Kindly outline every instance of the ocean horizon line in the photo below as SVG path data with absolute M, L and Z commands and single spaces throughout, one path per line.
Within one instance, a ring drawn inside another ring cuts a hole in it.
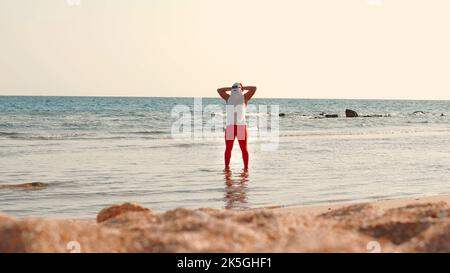
M 161 98 L 165 99 L 178 98 L 202 98 L 211 99 L 220 98 L 216 96 L 128 96 L 118 95 L 116 96 L 112 95 L 108 96 L 94 95 L 77 95 L 79 96 L 71 95 L 0 95 L 0 97 L 56 97 L 79 98 Z M 304 98 L 300 97 L 296 98 L 282 97 L 255 97 L 255 99 L 271 99 L 290 100 L 288 99 L 297 100 L 341 100 L 343 101 L 348 100 L 355 101 L 353 100 L 372 101 L 449 101 L 450 103 L 450 99 L 417 99 L 395 98 Z

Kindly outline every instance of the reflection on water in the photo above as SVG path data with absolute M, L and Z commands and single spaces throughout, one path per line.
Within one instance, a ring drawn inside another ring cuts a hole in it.
M 249 207 L 247 195 L 248 183 L 248 179 L 249 175 L 247 171 L 242 171 L 237 177 L 233 177 L 233 173 L 229 170 L 225 170 L 224 173 L 226 187 L 225 185 L 225 199 L 224 197 L 225 205 L 225 209 L 234 209 L 239 210 L 248 209 Z

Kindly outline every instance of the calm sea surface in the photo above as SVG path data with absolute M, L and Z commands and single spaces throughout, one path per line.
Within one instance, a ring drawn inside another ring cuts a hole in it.
M 37 216 L 93 218 L 100 209 L 111 204 L 130 201 L 140 203 L 157 211 L 169 210 L 179 207 L 205 207 L 241 209 L 278 205 L 293 206 L 442 194 L 450 194 L 450 101 L 259 99 L 252 100 L 252 105 L 277 105 L 286 116 L 279 118 L 279 142 L 275 150 L 264 149 L 263 141 L 258 135 L 258 127 L 250 128 L 250 170 L 248 174 L 243 173 L 239 146 L 235 143 L 232 160 L 232 174 L 223 174 L 224 139 L 174 139 L 170 131 L 177 118 L 170 113 L 175 105 L 183 105 L 195 112 L 193 98 L 123 98 L 101 97 L 16 97 L 0 96 L 0 211 L 17 216 Z M 47 188 L 36 190 L 14 188 L 9 185 L 40 181 L 47 184 Z M 345 118 L 345 108 L 356 110 L 360 115 L 383 115 L 378 117 Z M 215 104 L 226 109 L 219 99 L 205 98 L 202 105 Z M 321 118 L 322 113 L 339 114 L 339 118 Z M 205 113 L 202 122 L 206 123 L 214 117 Z M 215 118 L 222 118 L 224 113 L 216 113 Z M 258 119 L 265 114 L 254 114 Z

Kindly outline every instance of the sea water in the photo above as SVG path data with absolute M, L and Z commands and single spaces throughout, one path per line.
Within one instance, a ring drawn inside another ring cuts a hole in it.
M 250 104 L 260 106 L 277 106 L 285 116 L 279 118 L 279 128 L 276 149 L 264 149 L 257 134 L 249 135 L 250 167 L 248 173 L 243 172 L 241 154 L 236 141 L 232 156 L 231 173 L 223 172 L 224 139 L 175 139 L 172 132 L 175 119 L 172 112 L 175 106 L 183 105 L 194 111 L 194 98 L 68 97 L 32 97 L 0 96 L 0 211 L 17 216 L 34 216 L 92 218 L 103 208 L 111 204 L 125 202 L 137 202 L 156 211 L 164 211 L 182 207 L 207 207 L 239 210 L 277 205 L 288 206 L 303 206 L 342 202 L 352 202 L 443 194 L 450 194 L 450 101 L 269 99 L 253 99 Z M 15 185 L 30 182 L 44 182 L 48 187 L 36 189 L 2 186 Z M 361 115 L 382 115 L 378 117 L 345 118 L 346 108 L 355 110 Z M 203 105 L 225 105 L 219 98 L 203 98 Z M 339 118 L 324 118 L 324 114 L 338 114 Z M 212 116 L 204 114 L 205 122 Z

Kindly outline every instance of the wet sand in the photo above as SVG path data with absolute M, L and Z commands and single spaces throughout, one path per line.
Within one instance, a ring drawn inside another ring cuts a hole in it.
M 237 211 L 204 208 L 200 209 L 178 209 L 162 213 L 155 213 L 150 209 L 129 203 L 108 207 L 99 212 L 96 220 L 82 220 L 35 218 L 25 218 L 19 219 L 0 213 L 0 252 L 450 252 L 450 196 L 437 196 L 417 199 L 388 200 L 365 203 L 295 208 L 283 208 L 278 207 Z

